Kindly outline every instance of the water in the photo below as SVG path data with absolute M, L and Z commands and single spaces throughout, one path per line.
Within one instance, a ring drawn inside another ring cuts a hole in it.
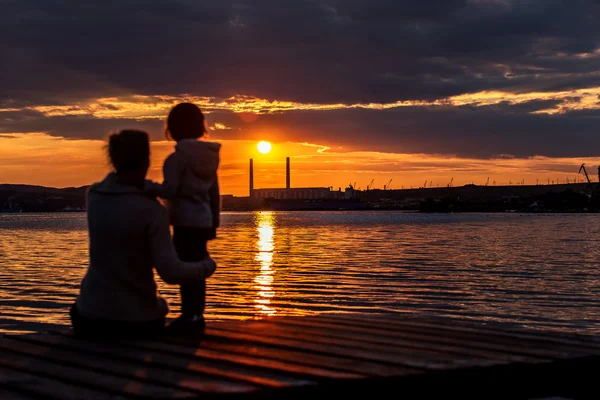
M 600 272 L 599 265 L 600 227 L 596 215 L 559 215 L 479 214 L 451 215 L 412 214 L 393 212 L 264 212 L 260 213 L 225 213 L 219 239 L 210 243 L 209 250 L 219 265 L 218 272 L 209 280 L 207 318 L 212 319 L 244 319 L 272 315 L 302 315 L 335 312 L 401 313 L 503 322 L 533 328 L 596 334 L 600 333 Z M 85 214 L 0 214 L 0 332 L 22 332 L 68 324 L 67 310 L 74 300 L 87 265 L 87 230 Z M 169 302 L 174 317 L 179 309 L 178 287 L 161 283 L 159 289 Z

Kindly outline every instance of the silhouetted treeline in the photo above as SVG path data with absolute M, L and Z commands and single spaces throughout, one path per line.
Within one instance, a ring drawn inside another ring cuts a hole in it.
M 0 212 L 52 212 L 81 210 L 85 208 L 86 196 L 87 187 L 58 189 L 26 185 L 0 185 Z
M 355 200 L 339 206 L 340 209 L 416 210 L 423 212 L 504 212 L 508 211 L 527 212 L 600 212 L 600 187 L 586 187 L 580 184 L 581 189 L 574 190 L 570 188 L 560 191 L 551 191 L 526 195 L 504 195 L 494 196 L 489 188 L 477 188 L 486 196 L 477 196 L 472 193 L 462 193 L 459 188 L 446 189 L 446 193 L 433 189 L 432 196 L 423 201 L 389 202 L 389 198 L 380 200 L 375 195 L 370 203 L 365 201 L 361 204 Z M 0 185 L 0 212 L 54 212 L 84 210 L 87 187 L 59 189 L 26 185 Z M 245 211 L 259 209 L 267 209 L 263 206 L 253 204 L 249 198 L 239 198 L 237 202 L 233 196 L 223 196 L 223 208 L 227 210 Z M 288 207 L 285 209 L 319 209 L 318 202 L 310 207 Z M 381 197 L 389 197 L 393 191 L 379 191 Z M 457 189 L 458 195 L 447 195 L 451 189 Z M 334 205 L 328 203 L 324 209 L 332 209 Z
M 522 197 L 512 196 L 507 196 L 499 198 L 477 198 L 461 199 L 457 197 L 430 198 L 420 203 L 419 211 L 424 212 L 503 212 L 507 211 L 530 212 L 600 212 L 600 191 L 576 192 L 571 189 L 568 189 L 561 192 L 550 192 L 539 195 L 534 195 Z

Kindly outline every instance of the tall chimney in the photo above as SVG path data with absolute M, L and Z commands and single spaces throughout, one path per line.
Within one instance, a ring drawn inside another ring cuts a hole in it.
M 291 186 L 290 181 L 290 157 L 286 157 L 286 189 L 290 189 Z
M 250 159 L 249 162 L 249 196 L 251 199 L 254 195 L 254 178 L 253 163 L 253 159 Z

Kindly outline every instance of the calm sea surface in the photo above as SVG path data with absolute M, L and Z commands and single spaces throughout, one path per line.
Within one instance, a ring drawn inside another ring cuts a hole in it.
M 209 281 L 207 317 L 211 319 L 242 319 L 273 315 L 300 315 L 338 312 L 405 313 L 504 322 L 536 328 L 599 334 L 600 330 L 600 217 L 593 215 L 540 215 L 492 214 L 439 215 L 386 212 L 263 212 L 259 213 L 225 213 L 219 239 L 210 243 L 209 250 L 218 263 L 218 271 Z M 67 312 L 76 295 L 87 265 L 88 245 L 85 214 L 0 214 L 0 332 L 22 332 L 68 324 Z M 160 282 L 160 291 L 170 302 L 173 317 L 179 310 L 178 287 Z

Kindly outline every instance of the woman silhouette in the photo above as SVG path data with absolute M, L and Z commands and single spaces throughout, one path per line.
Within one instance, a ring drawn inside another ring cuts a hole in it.
M 169 284 L 194 284 L 207 278 L 215 271 L 216 265 L 209 255 L 197 262 L 182 262 L 177 256 L 171 240 L 167 211 L 157 200 L 144 194 L 144 184 L 150 161 L 150 148 L 147 132 L 126 130 L 109 136 L 108 154 L 114 170 L 103 181 L 90 186 L 87 202 L 90 249 L 90 263 L 80 289 L 80 294 L 71 310 L 71 321 L 76 334 L 97 337 L 145 337 L 157 335 L 163 332 L 168 308 L 166 301 L 158 295 L 153 269 Z

